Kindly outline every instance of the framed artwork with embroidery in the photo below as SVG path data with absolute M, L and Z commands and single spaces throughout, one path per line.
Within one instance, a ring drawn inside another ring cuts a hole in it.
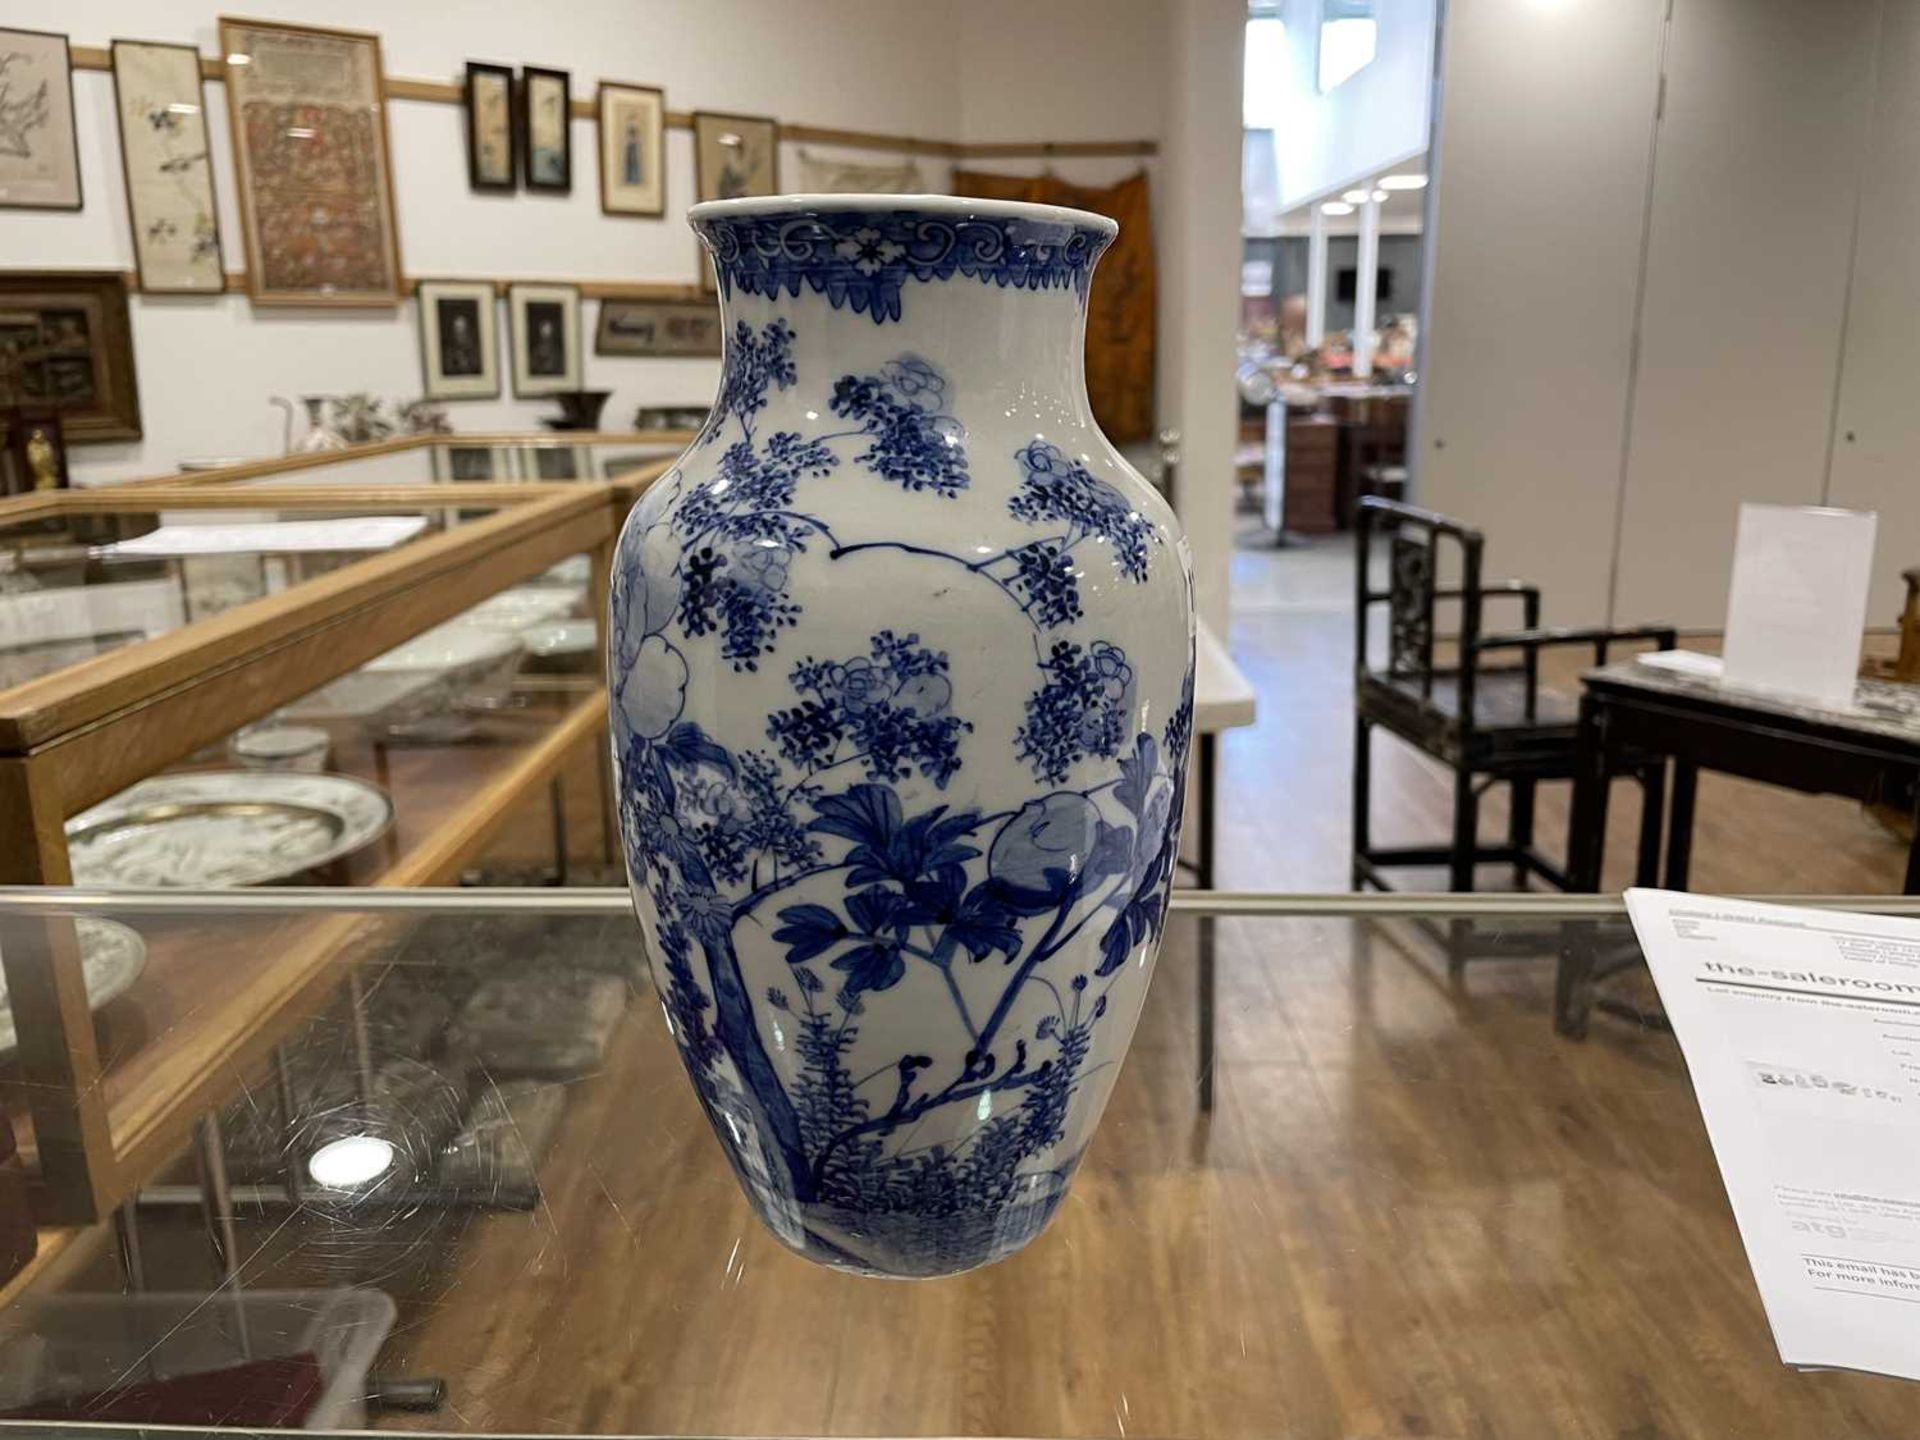
M 9 28 L 0 30 L 0 207 L 77 210 L 83 207 L 68 38 L 63 34 Z
M 227 58 L 226 87 L 250 294 L 256 304 L 393 305 L 401 299 L 402 281 L 379 37 L 369 33 L 222 17 L 219 24 L 221 50 Z
M 224 258 L 219 237 L 200 53 L 191 45 L 115 40 L 111 47 L 118 128 L 137 272 L 142 291 L 160 293 L 218 293 L 226 288 Z

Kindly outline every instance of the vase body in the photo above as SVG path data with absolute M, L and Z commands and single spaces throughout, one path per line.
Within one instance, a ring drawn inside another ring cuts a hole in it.
M 1087 406 L 1081 357 L 1087 280 L 1113 224 L 1078 211 L 940 198 L 839 196 L 737 201 L 695 207 L 691 220 L 714 259 L 727 332 L 721 392 L 702 435 L 630 513 L 615 555 L 608 634 L 614 756 L 627 867 L 659 997 L 704 1108 L 751 1202 L 775 1236 L 812 1260 L 864 1273 L 919 1277 L 956 1273 L 1014 1252 L 1045 1227 L 1086 1150 L 1138 1019 L 1164 923 L 1191 734 L 1193 635 L 1189 558 L 1170 511 L 1100 435 Z

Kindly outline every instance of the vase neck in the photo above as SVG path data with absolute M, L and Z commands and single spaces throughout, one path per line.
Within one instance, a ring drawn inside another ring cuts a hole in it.
M 1083 408 L 1085 307 L 1093 266 L 1116 232 L 1112 222 L 1081 212 L 1005 203 L 874 197 L 839 202 L 825 197 L 697 207 L 692 222 L 712 257 L 731 345 L 740 322 L 755 323 L 772 308 L 808 334 L 830 331 L 858 344 L 860 331 L 953 373 L 965 372 L 973 394 L 1070 396 Z

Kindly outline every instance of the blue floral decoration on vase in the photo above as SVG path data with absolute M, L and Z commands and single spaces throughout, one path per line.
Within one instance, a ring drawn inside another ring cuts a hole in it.
M 620 538 L 610 603 L 610 685 L 622 839 L 664 1011 L 699 1097 L 749 1198 L 775 1236 L 810 1259 L 868 1274 L 950 1274 L 1012 1253 L 1047 1225 L 1085 1152 L 1144 996 L 1177 846 L 1191 718 L 1191 611 L 1183 548 L 1167 509 L 1090 428 L 1018 435 L 986 400 L 988 372 L 1020 357 L 934 354 L 936 334 L 861 365 L 802 359 L 812 317 L 843 307 L 911 328 L 955 286 L 1012 307 L 1009 325 L 1074 325 L 1090 265 L 1112 230 L 1092 217 L 945 201 L 878 210 L 874 201 L 799 213 L 775 200 L 696 209 L 731 311 L 720 396 L 701 439 L 638 504 Z

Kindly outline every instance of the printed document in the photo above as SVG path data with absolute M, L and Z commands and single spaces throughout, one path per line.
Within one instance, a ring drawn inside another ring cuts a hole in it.
M 1920 1379 L 1920 922 L 1634 889 L 1626 895 L 1633 923 L 1682 1050 L 1782 1360 L 1795 1366 L 1852 1368 Z

